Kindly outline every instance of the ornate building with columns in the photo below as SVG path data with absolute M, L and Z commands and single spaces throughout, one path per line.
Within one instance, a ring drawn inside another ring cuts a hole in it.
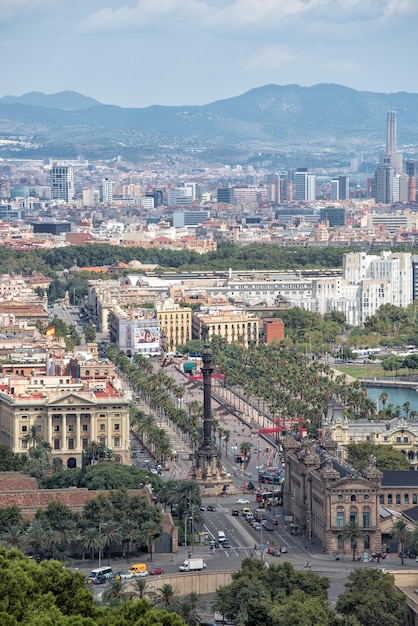
M 113 450 L 115 462 L 130 463 L 129 422 L 129 399 L 116 389 L 110 380 L 95 381 L 90 386 L 85 382 L 75 382 L 73 378 L 67 375 L 61 376 L 33 375 L 30 379 L 20 376 L 12 376 L 4 379 L 0 385 L 0 442 L 6 444 L 16 453 L 25 453 L 30 445 L 28 438 L 34 426 L 41 439 L 50 444 L 53 455 L 62 458 L 65 467 L 80 467 L 82 460 L 82 452 L 94 441 Z
M 377 469 L 373 457 L 369 465 L 361 474 L 335 457 L 337 443 L 327 438 L 322 440 L 321 444 L 307 440 L 298 441 L 292 436 L 288 436 L 282 441 L 285 462 L 284 511 L 288 524 L 292 524 L 293 531 L 304 535 L 307 546 L 311 542 L 320 543 L 323 547 L 324 553 L 330 555 L 350 555 L 353 549 L 348 539 L 344 541 L 344 527 L 353 522 L 363 532 L 364 538 L 359 541 L 357 547 L 358 554 L 380 550 L 382 546 L 382 536 L 379 499 L 383 474 Z

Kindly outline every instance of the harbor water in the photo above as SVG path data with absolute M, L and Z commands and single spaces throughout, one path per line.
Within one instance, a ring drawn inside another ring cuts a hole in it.
M 388 396 L 386 403 L 386 407 L 391 403 L 395 408 L 398 404 L 402 408 L 404 403 L 409 402 L 411 406 L 411 411 L 418 411 L 418 393 L 415 388 L 389 387 L 367 387 L 368 397 L 375 402 L 379 409 L 383 409 L 383 405 L 379 398 L 382 393 L 386 393 Z M 401 415 L 405 415 L 403 411 Z

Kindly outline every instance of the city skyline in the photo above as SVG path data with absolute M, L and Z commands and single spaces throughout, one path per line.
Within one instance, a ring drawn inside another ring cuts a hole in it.
M 346 1 L 325 0 L 321 3 L 310 0 L 256 0 L 250 4 L 247 0 L 167 0 L 157 3 L 147 0 L 98 0 L 65 2 L 61 0 L 1 0 L 0 22 L 3 26 L 4 36 L 1 44 L 4 67 L 1 97 L 7 95 L 18 96 L 31 91 L 50 93 L 73 90 L 105 103 L 128 107 L 155 105 L 203 104 L 234 96 L 269 83 L 309 86 L 320 83 L 336 83 L 359 90 L 389 93 L 401 91 L 416 93 L 414 75 L 404 58 L 412 58 L 418 46 L 414 33 L 418 8 L 413 0 L 394 3 L 390 0 Z

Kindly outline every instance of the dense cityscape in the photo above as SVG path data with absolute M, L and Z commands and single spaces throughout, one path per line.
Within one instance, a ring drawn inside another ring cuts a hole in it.
M 418 100 L 414 64 L 418 52 L 416 0 L 216 0 L 71 0 L 1 0 L 0 206 L 0 626 L 418 626 Z

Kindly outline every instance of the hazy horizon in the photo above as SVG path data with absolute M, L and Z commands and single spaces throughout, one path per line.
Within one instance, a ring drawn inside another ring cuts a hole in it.
M 414 0 L 321 0 L 222 0 L 74 0 L 70 3 L 62 0 L 0 0 L 0 23 L 3 27 L 2 52 L 2 95 L 20 95 L 35 91 L 51 94 L 71 90 L 96 99 L 102 103 L 137 108 L 152 105 L 199 105 L 236 96 L 255 88 L 269 84 L 310 86 L 322 83 L 340 84 L 356 90 L 378 93 L 417 92 L 415 73 L 409 61 L 417 56 L 418 44 L 415 32 L 418 15 L 418 3 Z

